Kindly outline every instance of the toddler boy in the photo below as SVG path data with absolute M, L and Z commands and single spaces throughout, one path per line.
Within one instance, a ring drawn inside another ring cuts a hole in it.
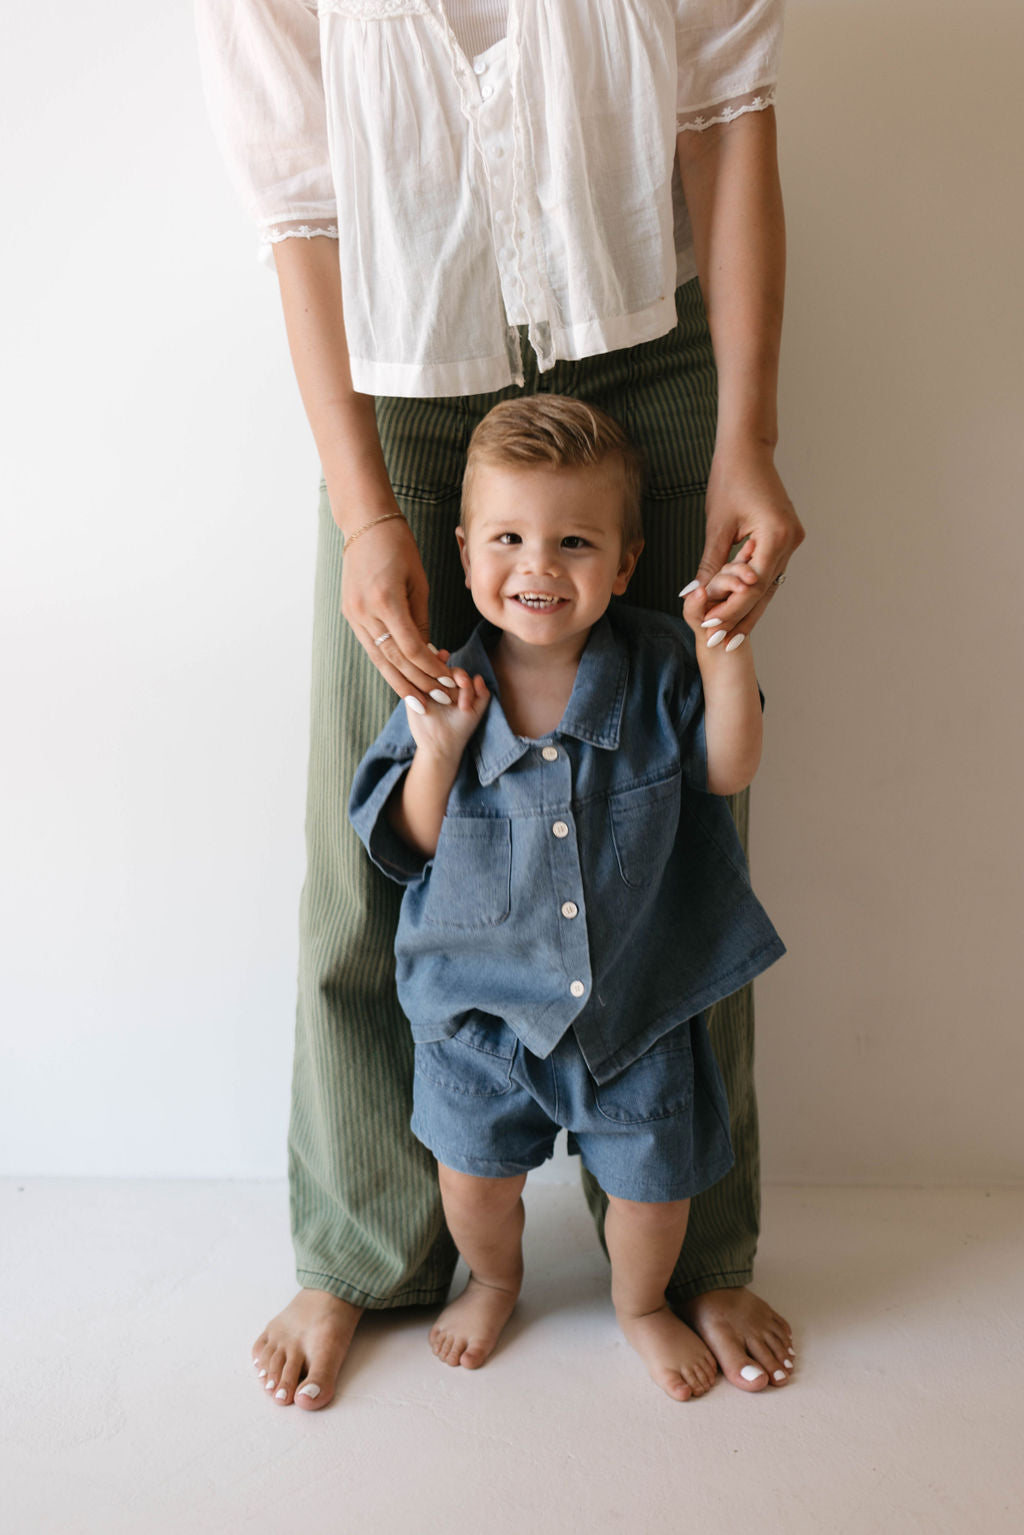
M 705 588 L 690 583 L 681 621 L 619 605 L 641 552 L 642 464 L 619 426 L 579 400 L 539 396 L 503 402 L 481 422 L 470 441 L 458 541 L 467 584 L 484 621 L 449 663 L 458 688 L 400 706 L 357 771 L 350 806 L 353 823 L 379 868 L 406 887 L 396 942 L 398 990 L 416 1042 L 413 1132 L 436 1155 L 447 1224 L 472 1273 L 466 1290 L 442 1312 L 429 1337 L 440 1360 L 471 1369 L 485 1363 L 514 1307 L 522 1279 L 522 1192 L 527 1172 L 550 1156 L 559 1127 L 609 1197 L 605 1232 L 618 1323 L 658 1384 L 678 1401 L 706 1392 L 717 1368 L 708 1347 L 671 1311 L 664 1294 L 685 1235 L 690 1198 L 719 1179 L 731 1164 L 727 1108 L 702 1011 L 771 965 L 784 948 L 755 896 L 724 796 L 738 791 L 754 777 L 761 750 L 761 702 L 749 643 L 720 629 L 713 605 L 755 578 L 741 551 Z

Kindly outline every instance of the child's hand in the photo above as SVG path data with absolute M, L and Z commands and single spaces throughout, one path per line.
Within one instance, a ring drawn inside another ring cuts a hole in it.
M 436 757 L 457 762 L 483 717 L 490 700 L 490 695 L 481 675 L 472 679 L 462 668 L 453 668 L 451 675 L 456 684 L 456 690 L 440 696 L 446 699 L 443 704 L 437 695 L 431 695 L 437 700 L 422 705 L 417 697 L 405 699 L 408 724 L 418 749 Z M 440 652 L 441 657 L 447 661 L 446 652 Z
M 695 582 L 687 589 L 683 609 L 683 616 L 699 641 L 703 641 L 706 648 L 714 648 L 723 643 L 726 651 L 736 650 L 746 639 L 746 633 L 737 632 L 727 639 L 727 633 L 717 612 L 731 596 L 748 589 L 757 583 L 758 577 L 747 560 L 739 556 L 722 567 L 704 587 Z

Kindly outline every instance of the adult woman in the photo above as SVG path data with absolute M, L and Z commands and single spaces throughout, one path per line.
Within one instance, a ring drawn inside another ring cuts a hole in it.
M 436 696 L 446 674 L 426 640 L 454 647 L 470 623 L 453 537 L 463 450 L 475 422 L 497 399 L 523 388 L 587 396 L 617 415 L 647 451 L 652 476 L 645 513 L 648 547 L 631 600 L 672 609 L 679 584 L 719 569 L 733 543 L 749 536 L 759 584 L 721 610 L 726 628 L 748 631 L 761 615 L 802 533 L 772 463 L 784 255 L 771 102 L 780 30 L 780 0 L 618 0 L 560 0 L 321 0 L 318 20 L 304 0 L 198 0 L 207 86 L 225 150 L 273 249 L 295 371 L 323 466 L 314 648 L 313 733 L 290 1163 L 300 1293 L 258 1340 L 255 1361 L 280 1402 L 325 1405 L 362 1308 L 440 1302 L 450 1279 L 452 1251 L 439 1214 L 430 1163 L 407 1132 L 410 1052 L 389 969 L 396 900 L 361 857 L 342 815 L 348 775 L 390 708 L 394 695 Z M 696 1205 L 673 1296 L 735 1384 L 753 1390 L 787 1379 L 792 1341 L 787 1324 L 746 1289 L 757 1239 L 757 1149 L 749 998 L 740 993 L 711 1024 L 730 1094 L 738 1167 Z M 587 1191 L 600 1221 L 600 1190 Z

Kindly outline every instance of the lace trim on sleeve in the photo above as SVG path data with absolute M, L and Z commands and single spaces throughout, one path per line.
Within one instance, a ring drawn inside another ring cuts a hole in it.
M 323 236 L 335 239 L 340 238 L 337 223 L 327 222 L 320 223 L 291 222 L 270 226 L 263 231 L 262 244 L 269 245 L 279 243 L 290 238 L 310 239 L 319 236 Z
M 762 111 L 774 105 L 776 97 L 776 87 L 772 85 L 725 102 L 712 104 L 698 110 L 680 113 L 677 118 L 677 131 L 702 132 L 716 124 L 727 123 L 749 112 Z

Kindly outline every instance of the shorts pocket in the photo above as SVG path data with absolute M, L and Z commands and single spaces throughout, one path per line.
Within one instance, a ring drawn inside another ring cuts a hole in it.
M 650 885 L 660 876 L 674 844 L 679 820 L 681 776 L 678 771 L 669 778 L 659 783 L 617 793 L 609 797 L 609 813 L 612 839 L 621 876 L 628 887 L 639 888 Z
M 613 1123 L 624 1125 L 639 1124 L 676 1115 L 689 1107 L 693 1097 L 693 1062 L 688 1021 L 657 1043 L 609 1082 L 595 1085 L 595 1105 L 602 1116 Z
M 443 822 L 430 876 L 428 896 L 423 911 L 423 924 L 440 929 L 461 930 L 498 925 L 508 918 L 510 909 L 511 847 L 511 822 L 506 818 L 482 819 L 446 817 Z
M 496 1020 L 490 1029 L 485 1024 L 469 1021 L 451 1038 L 415 1045 L 414 1070 L 420 1077 L 445 1090 L 470 1097 L 497 1097 L 512 1091 L 511 1074 L 517 1040 L 511 1030 Z

